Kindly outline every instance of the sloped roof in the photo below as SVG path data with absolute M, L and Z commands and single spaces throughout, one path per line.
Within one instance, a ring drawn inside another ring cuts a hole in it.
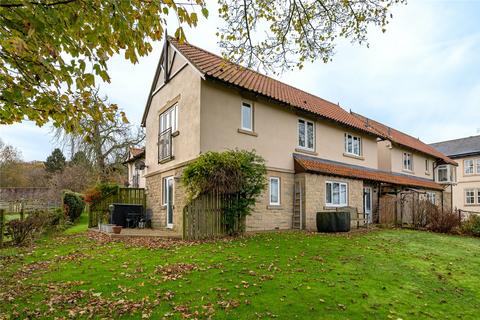
M 469 155 L 475 155 L 480 154 L 480 135 L 476 135 L 478 136 L 473 136 L 457 139 L 430 144 L 430 146 L 451 157 L 457 157 Z
M 385 137 L 391 141 L 398 144 L 421 152 L 441 160 L 446 163 L 457 165 L 457 163 L 444 154 L 438 150 L 416 138 L 409 135 L 398 130 L 389 127 L 379 122 L 366 117 L 357 113 L 352 113 L 352 114 L 366 123 L 374 129 L 378 131 L 381 135 Z
M 443 186 L 434 182 L 434 181 L 422 178 L 398 173 L 394 173 L 355 165 L 351 165 L 339 162 L 313 157 L 298 154 L 294 154 L 295 166 L 295 172 L 305 171 L 321 173 L 331 175 L 379 182 L 392 184 L 411 187 L 418 187 L 436 190 L 443 190 Z
M 378 136 L 379 133 L 366 125 L 364 121 L 352 115 L 338 105 L 281 82 L 265 75 L 225 60 L 219 56 L 197 47 L 186 42 L 181 43 L 172 37 L 168 37 L 169 42 L 197 69 L 206 77 L 221 81 L 253 92 L 274 100 L 337 122 L 344 125 Z
M 128 163 L 143 157 L 145 156 L 145 148 L 129 147 L 129 153 L 130 151 L 128 158 L 124 163 Z

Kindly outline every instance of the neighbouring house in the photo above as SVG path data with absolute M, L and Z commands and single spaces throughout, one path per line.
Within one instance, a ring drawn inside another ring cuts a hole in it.
M 135 188 L 145 188 L 146 184 L 145 179 L 145 148 L 130 147 L 127 160 L 123 163 L 127 166 L 128 172 L 128 187 Z
M 403 222 L 411 221 L 413 212 L 415 208 L 415 200 L 427 200 L 445 210 L 452 210 L 452 187 L 456 181 L 456 167 L 459 165 L 453 160 L 441 152 L 429 145 L 424 143 L 418 138 L 413 137 L 396 129 L 389 127 L 379 122 L 356 113 L 351 113 L 366 122 L 373 128 L 379 132 L 384 138 L 379 140 L 377 144 L 378 152 L 378 169 L 386 171 L 433 181 L 443 188 L 436 190 L 433 188 L 420 188 L 414 186 L 407 188 L 400 188 L 398 186 L 389 192 L 384 189 L 384 194 L 388 194 L 398 200 L 398 211 L 402 210 Z
M 392 166 L 379 168 L 379 163 L 384 163 L 381 142 L 387 141 L 414 154 L 430 159 L 432 166 L 455 165 L 454 161 L 417 140 L 415 144 L 401 144 L 371 124 L 366 118 L 347 112 L 340 106 L 254 71 L 225 61 L 220 57 L 190 44 L 167 38 L 151 88 L 142 121 L 146 131 L 145 173 L 148 203 L 153 213 L 153 227 L 169 228 L 178 233 L 182 232 L 182 211 L 185 205 L 185 193 L 180 181 L 183 168 L 200 154 L 209 151 L 221 151 L 231 149 L 253 149 L 266 160 L 269 185 L 246 222 L 247 230 L 299 229 L 316 230 L 316 212 L 335 210 L 350 210 L 354 221 L 359 222 L 377 217 L 383 193 L 399 192 L 408 189 L 422 190 L 440 195 L 446 187 L 434 180 L 434 175 L 414 174 L 398 170 L 391 154 Z
M 430 145 L 455 160 L 459 162 L 459 171 L 457 180 L 457 184 L 453 186 L 453 206 L 459 209 L 467 211 L 480 212 L 480 135 L 458 139 L 434 143 Z

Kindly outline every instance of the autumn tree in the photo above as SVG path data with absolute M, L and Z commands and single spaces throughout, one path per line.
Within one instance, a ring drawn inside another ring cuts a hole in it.
M 41 161 L 23 162 L 21 151 L 13 146 L 5 143 L 0 138 L 0 187 L 45 187 L 49 178 L 44 165 Z
M 61 171 L 65 168 L 66 163 L 66 159 L 62 152 L 59 148 L 57 148 L 53 150 L 51 155 L 47 157 L 46 161 L 45 162 L 45 167 L 47 171 L 48 172 L 52 173 L 56 172 Z
M 98 121 L 90 117 L 83 118 L 79 124 L 82 128 L 82 132 L 89 132 L 89 134 L 82 134 L 75 132 L 69 132 L 61 128 L 57 129 L 54 133 L 55 140 L 64 147 L 71 149 L 75 152 L 72 162 L 77 162 L 84 157 L 87 162 L 91 164 L 98 177 L 102 181 L 107 181 L 113 172 L 124 171 L 123 161 L 127 158 L 128 150 L 129 146 L 140 144 L 144 140 L 145 135 L 142 129 L 132 125 L 123 121 L 121 113 L 117 112 L 114 116 L 113 120 L 102 121 Z M 104 103 L 108 99 L 99 97 L 97 91 L 95 100 L 99 103 Z
M 29 119 L 41 126 L 49 121 L 68 132 L 92 129 L 81 124 L 82 119 L 89 118 L 100 123 L 105 119 L 112 122 L 118 113 L 124 116 L 113 103 L 94 103 L 96 87 L 100 82 L 110 82 L 107 63 L 112 56 L 121 53 L 132 63 L 152 51 L 152 43 L 162 39 L 168 16 L 176 17 L 178 22 L 175 37 L 182 41 L 186 38 L 185 27 L 196 27 L 200 16 L 209 17 L 205 0 L 132 0 L 128 1 L 108 0 L 4 0 L 0 2 L 0 124 L 9 124 Z M 333 56 L 336 40 L 341 36 L 361 43 L 365 43 L 368 26 L 373 25 L 384 29 L 389 20 L 391 6 L 406 0 L 288 0 L 218 0 L 220 23 L 218 34 L 219 42 L 225 57 L 239 63 L 269 71 L 280 71 L 294 67 L 302 67 L 306 61 L 322 60 L 327 61 Z

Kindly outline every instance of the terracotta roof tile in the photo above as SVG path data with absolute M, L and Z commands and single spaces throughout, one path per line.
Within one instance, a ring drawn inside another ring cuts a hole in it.
M 458 165 L 455 161 L 451 159 L 447 156 L 433 147 L 425 143 L 418 139 L 407 134 L 397 130 L 389 127 L 377 121 L 368 118 L 362 115 L 355 113 L 351 114 L 355 116 L 363 121 L 368 123 L 372 128 L 376 130 L 382 135 L 393 142 L 407 147 L 421 152 L 442 160 L 446 163 Z
M 379 136 L 378 131 L 374 130 L 366 125 L 362 120 L 346 111 L 339 106 L 333 103 L 286 84 L 262 74 L 236 64 L 226 61 L 221 57 L 185 42 L 181 43 L 173 38 L 169 37 L 169 42 L 192 64 L 202 73 L 207 76 L 216 79 L 247 89 L 272 99 L 337 122 L 350 127 L 355 128 L 374 135 Z
M 353 165 L 312 157 L 294 154 L 294 159 L 296 163 L 296 172 L 300 171 L 298 169 L 297 164 L 299 165 L 302 171 L 316 172 L 330 175 L 367 180 L 404 186 L 415 187 L 437 190 L 443 190 L 443 187 L 431 180 L 397 173 L 393 173 L 359 166 Z

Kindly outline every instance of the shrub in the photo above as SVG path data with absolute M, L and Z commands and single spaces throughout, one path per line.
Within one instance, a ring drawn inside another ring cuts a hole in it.
M 100 183 L 89 189 L 85 192 L 85 196 L 84 199 L 88 204 L 93 205 L 99 201 L 104 197 L 108 195 L 117 191 L 120 185 L 108 183 Z
M 225 221 L 227 233 L 231 235 L 241 230 L 235 229 L 236 221 L 243 221 L 255 204 L 257 198 L 262 192 L 266 185 L 266 172 L 265 161 L 253 151 L 248 151 L 230 150 L 223 152 L 208 152 L 202 155 L 188 165 L 185 169 L 182 176 L 182 183 L 186 187 L 188 199 L 192 200 L 203 194 L 215 192 L 228 196 L 229 205 L 224 207 Z
M 85 203 L 82 195 L 74 192 L 68 191 L 64 191 L 63 196 L 63 202 L 65 215 L 68 217 L 71 222 L 73 222 L 80 217 L 85 207 Z
M 480 215 L 477 215 L 471 214 L 468 219 L 462 224 L 461 231 L 466 234 L 475 236 L 480 237 Z
M 59 208 L 52 211 L 37 211 L 30 214 L 31 216 L 35 216 L 39 218 L 43 221 L 43 228 L 52 231 L 56 231 L 65 229 L 66 223 L 66 219 L 65 214 L 63 210 Z
M 427 229 L 435 232 L 446 233 L 451 233 L 454 229 L 458 227 L 460 222 L 457 214 L 449 210 L 445 210 L 442 212 L 438 207 L 434 206 L 435 209 L 431 210 L 427 213 Z
M 41 233 L 45 224 L 45 220 L 41 217 L 37 215 L 29 215 L 26 219 L 22 220 L 18 219 L 13 220 L 7 223 L 6 226 L 7 233 L 11 236 L 12 240 L 16 245 L 20 245 L 24 244 L 32 239 L 36 233 Z

